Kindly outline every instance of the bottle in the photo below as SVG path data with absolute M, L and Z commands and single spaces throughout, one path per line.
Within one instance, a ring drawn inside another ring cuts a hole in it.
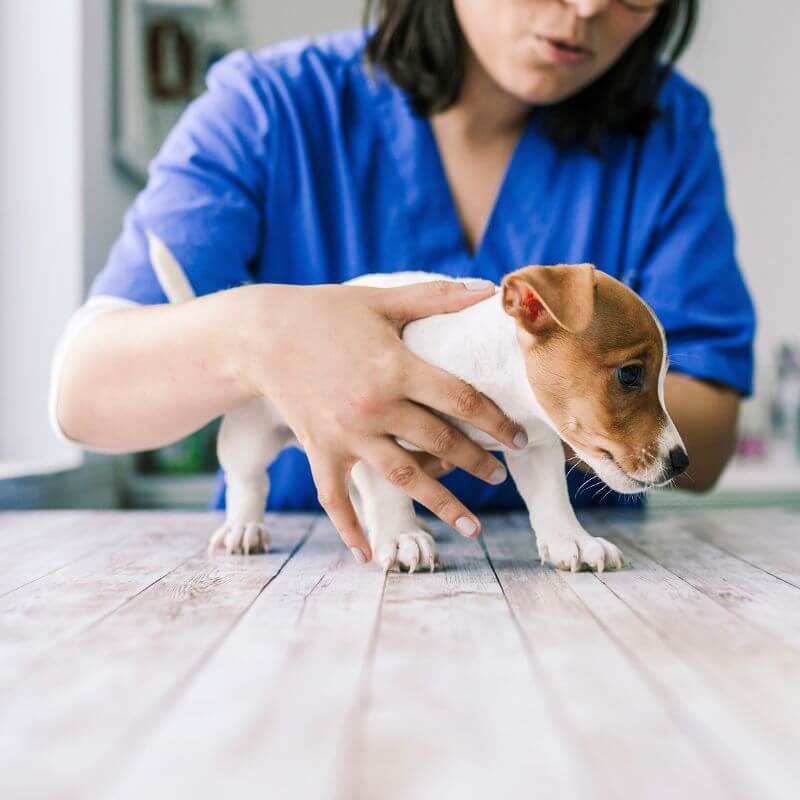
M 777 382 L 773 396 L 771 417 L 775 451 L 777 456 L 783 460 L 792 460 L 800 458 L 800 348 L 784 342 L 780 347 L 777 360 Z

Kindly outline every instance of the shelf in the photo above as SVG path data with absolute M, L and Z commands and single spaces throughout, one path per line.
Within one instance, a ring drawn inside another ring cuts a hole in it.
M 725 471 L 714 489 L 704 494 L 670 490 L 655 490 L 648 495 L 651 508 L 696 507 L 700 508 L 745 507 L 776 505 L 800 507 L 800 464 L 789 454 L 778 454 L 762 461 L 734 460 Z
M 222 5 L 222 0 L 144 0 L 143 5 L 148 8 L 176 10 L 212 10 Z
M 141 509 L 205 509 L 209 508 L 214 495 L 216 475 L 212 473 L 195 475 L 149 475 L 133 474 L 127 477 L 125 483 L 125 502 L 127 507 Z
M 730 465 L 721 478 L 718 487 L 718 491 L 800 491 L 800 463 L 787 457 L 780 457 L 757 461 L 736 460 Z
M 723 475 L 718 485 L 712 492 L 701 494 L 670 490 L 657 490 L 647 495 L 652 508 L 758 506 L 774 504 L 800 506 L 800 465 L 793 461 L 782 459 L 771 459 L 761 462 L 734 461 Z M 132 474 L 125 481 L 126 505 L 136 508 L 169 509 L 197 509 L 208 508 L 214 495 L 216 478 L 214 474 L 180 476 Z

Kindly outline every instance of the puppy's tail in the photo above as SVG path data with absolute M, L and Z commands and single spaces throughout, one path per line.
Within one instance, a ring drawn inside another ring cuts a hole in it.
M 171 303 L 178 303 L 193 299 L 196 295 L 192 288 L 184 271 L 164 242 L 151 232 L 147 230 L 147 235 L 151 265 L 158 279 L 160 286 Z

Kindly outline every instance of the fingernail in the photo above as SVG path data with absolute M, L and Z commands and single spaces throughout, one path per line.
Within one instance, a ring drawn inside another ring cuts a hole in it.
M 356 562 L 360 565 L 365 564 L 367 560 L 365 555 L 360 549 L 356 547 L 349 548 Z
M 524 431 L 520 431 L 513 437 L 513 442 L 514 446 L 520 449 L 526 447 L 528 443 L 528 439 L 527 435 Z
M 456 529 L 463 535 L 469 537 L 476 535 L 478 528 L 477 524 L 471 519 L 467 517 L 460 517 L 456 522 Z
M 495 468 L 489 477 L 489 482 L 496 485 L 504 482 L 507 476 L 507 472 L 505 468 L 501 466 Z
M 474 279 L 468 279 L 463 281 L 464 286 L 468 291 L 475 292 L 487 291 L 490 288 L 494 288 L 494 285 L 492 281 L 484 279 L 472 278 Z

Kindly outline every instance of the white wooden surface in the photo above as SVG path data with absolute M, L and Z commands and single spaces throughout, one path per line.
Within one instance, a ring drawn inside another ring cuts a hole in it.
M 0 798 L 21 798 L 340 798 L 344 800 L 452 798 L 699 798 L 779 800 L 797 797 L 800 766 L 800 515 L 776 509 L 589 517 L 586 525 L 622 545 L 634 566 L 620 573 L 566 575 L 540 566 L 523 516 L 488 517 L 481 541 L 470 541 L 437 528 L 444 570 L 407 576 L 356 565 L 325 520 L 305 515 L 269 516 L 274 546 L 266 557 L 206 556 L 205 542 L 218 517 L 210 513 L 40 512 L 0 514 Z

